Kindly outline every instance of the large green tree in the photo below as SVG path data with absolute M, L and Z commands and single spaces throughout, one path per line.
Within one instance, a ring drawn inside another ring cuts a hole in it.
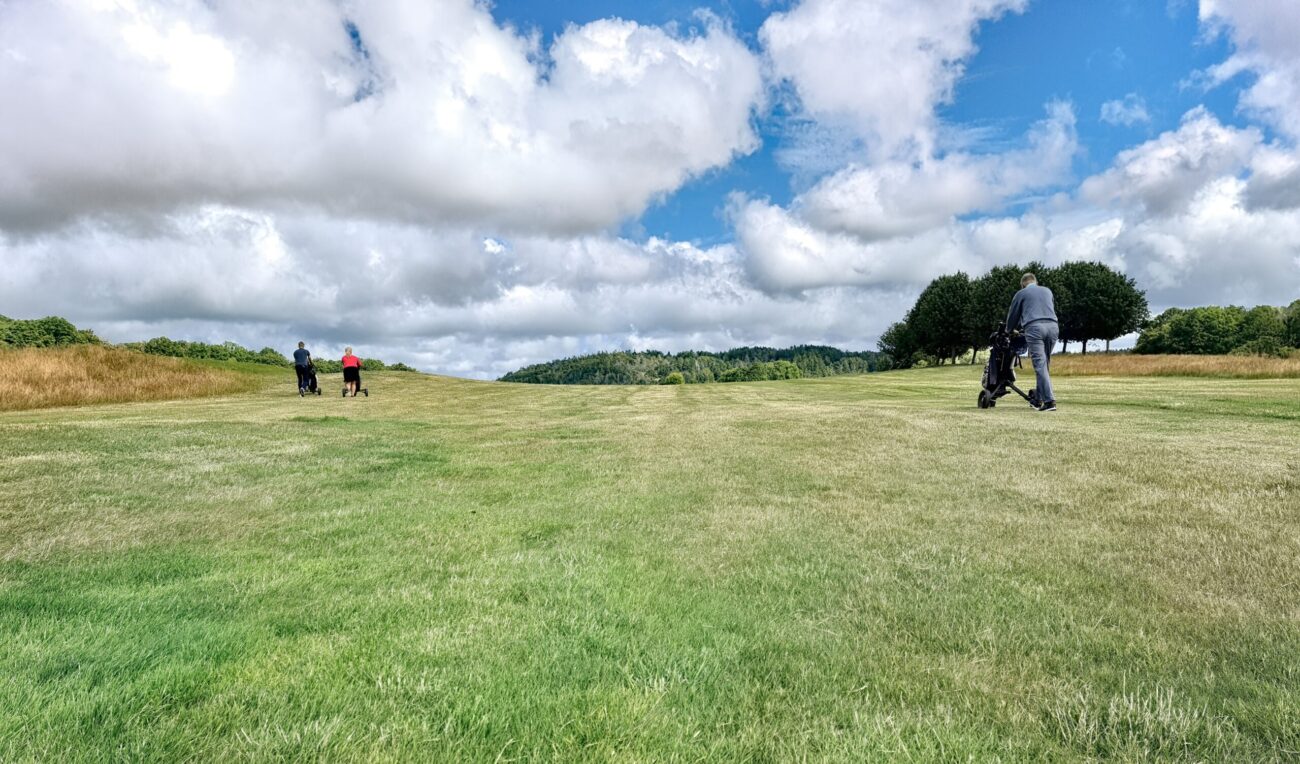
M 1245 312 L 1238 329 L 1236 346 L 1259 341 L 1281 344 L 1285 341 L 1286 329 L 1284 310 L 1273 306 L 1258 306 Z
M 1062 353 L 1068 348 L 1068 344 L 1073 341 L 1083 341 L 1086 353 L 1087 325 L 1087 310 L 1086 299 L 1094 273 L 1084 262 L 1069 262 L 1047 270 L 1039 277 L 1040 283 L 1052 289 L 1059 326 L 1059 337 L 1062 343 Z
M 1171 327 L 1187 310 L 1179 308 L 1169 308 L 1148 322 L 1139 336 L 1134 349 L 1137 354 L 1170 354 L 1176 352 L 1171 337 Z
M 967 341 L 973 349 L 980 350 L 989 346 L 989 339 L 999 323 L 1005 320 L 1012 299 L 1020 287 L 1020 281 L 1025 271 L 1020 265 L 1011 264 L 992 268 L 988 273 L 971 282 L 971 293 L 967 321 Z M 972 364 L 976 354 L 972 353 Z
M 883 332 L 877 343 L 878 350 L 882 353 L 889 368 L 898 369 L 910 368 L 915 365 L 920 351 L 912 326 L 912 314 L 910 310 L 904 321 L 894 323 Z
M 1110 341 L 1140 329 L 1149 316 L 1145 294 L 1137 288 L 1133 279 L 1101 263 L 1082 263 L 1083 268 L 1087 273 L 1086 281 L 1087 291 L 1075 296 L 1076 307 L 1084 312 L 1081 320 L 1084 353 L 1089 340 L 1104 340 L 1108 350 Z
M 55 316 L 29 320 L 12 319 L 0 315 L 0 346 L 19 347 L 53 347 L 84 344 L 100 344 L 101 340 L 90 330 L 79 329 L 66 319 Z
M 1246 313 L 1242 308 L 1235 306 L 1224 307 L 1210 306 L 1188 311 L 1170 325 L 1170 339 L 1172 344 L 1182 352 L 1194 354 L 1226 354 L 1238 345 L 1239 330 Z
M 957 355 L 970 347 L 968 326 L 971 298 L 971 281 L 965 273 L 959 272 L 955 274 L 941 276 L 933 280 L 920 295 L 913 310 L 911 321 L 917 342 L 923 351 L 939 360 L 950 359 L 955 363 Z
M 1105 340 L 1108 350 L 1110 341 L 1140 329 L 1148 317 L 1149 312 L 1145 294 L 1138 289 L 1134 280 L 1100 262 L 1068 262 L 1047 272 L 1043 283 L 1053 289 L 1063 343 L 1078 341 L 1086 354 L 1088 340 Z
M 1285 309 L 1284 324 L 1284 341 L 1287 346 L 1292 347 L 1300 347 L 1300 300 L 1295 300 Z

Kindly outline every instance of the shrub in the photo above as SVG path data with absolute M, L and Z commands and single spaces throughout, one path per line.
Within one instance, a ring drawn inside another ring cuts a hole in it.
M 1231 351 L 1231 355 L 1242 356 L 1255 356 L 1281 358 L 1289 357 L 1291 349 L 1284 346 L 1276 337 L 1266 336 L 1244 343 Z
M 682 385 L 686 383 L 684 375 L 679 371 L 673 371 L 666 376 L 661 384 L 668 385 Z
M 798 379 L 803 376 L 802 371 L 797 365 L 791 362 L 782 360 L 778 360 L 767 365 L 768 366 L 766 379 Z
M 738 382 L 798 379 L 803 377 L 801 369 L 794 363 L 787 361 L 780 361 L 754 363 L 743 366 L 728 369 L 717 378 L 719 382 Z
M 178 341 L 165 337 L 157 337 L 141 343 L 127 343 L 125 347 L 151 355 L 196 359 L 226 361 L 235 361 L 280 366 L 290 366 L 289 359 L 272 348 L 266 347 L 255 353 L 233 342 L 226 342 L 218 345 L 199 342 Z

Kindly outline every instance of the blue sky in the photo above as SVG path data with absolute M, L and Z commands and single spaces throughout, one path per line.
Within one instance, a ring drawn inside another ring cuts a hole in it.
M 978 136 L 972 150 L 996 150 L 1018 140 L 1031 123 L 1042 118 L 1044 104 L 1057 98 L 1072 101 L 1078 110 L 1081 150 L 1074 164 L 1074 176 L 1080 178 L 1104 170 L 1120 151 L 1176 127 L 1186 111 L 1203 104 L 1224 124 L 1245 125 L 1236 108 L 1240 82 L 1209 89 L 1189 83 L 1193 75 L 1227 58 L 1231 48 L 1225 36 L 1204 34 L 1193 3 L 1164 3 L 1153 0 L 1049 0 L 1031 3 L 1025 13 L 1012 13 L 981 24 L 976 37 L 979 50 L 968 63 L 951 102 L 938 108 L 943 121 L 956 130 L 971 130 Z M 762 149 L 686 184 L 620 228 L 628 236 L 694 240 L 709 244 L 731 239 L 725 216 L 726 196 L 739 188 L 788 205 L 801 183 L 777 157 L 789 144 L 790 116 L 779 103 L 758 119 L 763 139 Z M 682 30 L 699 29 L 702 8 L 722 18 L 750 45 L 757 46 L 758 29 L 771 13 L 789 7 L 790 2 L 745 0 L 720 3 L 604 0 L 540 3 L 529 0 L 496 0 L 491 11 L 499 21 L 541 34 L 545 48 L 568 26 L 614 16 L 653 25 L 678 25 Z M 1131 126 L 1105 124 L 1100 118 L 1102 104 L 1134 93 L 1145 100 L 1151 121 Z
M 490 378 L 527 364 L 595 350 L 653 348 L 667 351 L 813 343 L 868 350 L 934 276 L 1010 263 L 1098 260 L 1133 276 L 1155 309 L 1204 304 L 1286 304 L 1300 296 L 1300 18 L 1293 0 L 740 0 L 708 3 L 667 0 L 369 0 L 365 3 L 138 0 L 132 3 L 0 3 L 0 83 L 14 118 L 0 121 L 0 301 L 6 316 L 63 315 L 117 342 L 156 336 L 290 348 L 301 338 L 326 355 L 344 347 L 443 373 Z

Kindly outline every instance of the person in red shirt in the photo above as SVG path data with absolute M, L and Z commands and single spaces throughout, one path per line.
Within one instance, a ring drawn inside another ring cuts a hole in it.
M 353 348 L 347 347 L 342 358 L 342 363 L 345 386 L 344 393 L 345 396 L 350 393 L 352 397 L 355 397 L 360 387 L 360 377 L 361 359 L 353 354 Z

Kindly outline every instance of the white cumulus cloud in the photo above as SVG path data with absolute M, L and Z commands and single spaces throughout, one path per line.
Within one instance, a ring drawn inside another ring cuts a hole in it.
M 698 34 L 679 35 L 627 21 L 603 20 L 568 28 L 544 51 L 535 39 L 498 25 L 483 5 L 469 0 L 383 0 L 347 6 L 330 2 L 213 4 L 202 2 L 91 4 L 68 1 L 0 5 L 0 82 L 11 117 L 0 123 L 0 227 L 38 231 L 93 213 L 147 217 L 197 204 L 312 206 L 341 215 L 463 224 L 488 222 L 519 230 L 584 233 L 614 226 L 692 177 L 758 147 L 750 117 L 764 97 L 758 57 L 715 21 Z
M 1259 130 L 1252 128 L 1239 129 L 1223 125 L 1204 108 L 1197 108 L 1184 116 L 1179 128 L 1121 153 L 1110 170 L 1086 180 L 1081 187 L 1081 196 L 1094 203 L 1130 202 L 1139 204 L 1152 215 L 1165 215 L 1179 210 L 1189 203 L 1206 182 L 1225 175 L 1234 175 L 1247 166 L 1264 139 Z
M 1129 127 L 1139 124 L 1149 123 L 1151 119 L 1144 99 L 1135 93 L 1129 93 L 1122 99 L 1116 99 L 1103 103 L 1100 112 L 1100 119 L 1109 124 Z
M 874 158 L 892 159 L 900 155 L 927 157 L 934 152 L 937 128 L 934 108 L 950 99 L 968 58 L 975 53 L 974 31 L 980 22 L 1025 9 L 1028 0 L 803 0 L 787 12 L 773 14 L 762 26 L 760 36 L 777 76 L 792 83 L 805 109 L 817 118 L 846 121 L 867 139 Z
M 1201 0 L 1199 10 L 1200 20 L 1210 28 L 1228 34 L 1237 49 L 1228 60 L 1209 70 L 1211 82 L 1222 83 L 1242 72 L 1253 72 L 1256 80 L 1242 93 L 1241 104 L 1246 110 L 1261 117 L 1294 139 L 1300 139 L 1300 13 L 1292 0 Z
M 1072 159 L 1078 149 L 1074 111 L 1068 103 L 1049 104 L 1049 116 L 1031 129 L 1024 148 L 981 156 L 957 152 L 913 163 L 893 161 L 847 167 L 825 179 L 804 194 L 794 203 L 799 215 L 823 230 L 850 233 L 867 242 L 917 232 L 944 224 L 952 217 L 976 211 L 997 211 L 1010 197 L 1054 185 L 1068 178 Z

